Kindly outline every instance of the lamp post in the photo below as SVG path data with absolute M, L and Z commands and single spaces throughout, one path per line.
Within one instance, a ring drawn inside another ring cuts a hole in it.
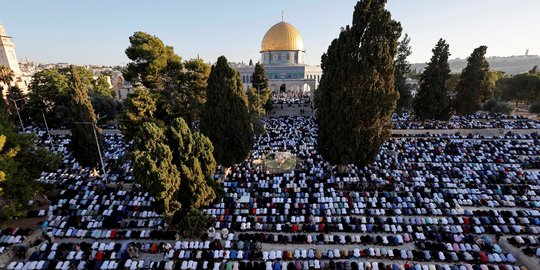
M 8 99 L 11 101 L 15 104 L 15 106 L 17 113 L 21 126 L 23 133 L 25 130 L 24 126 L 22 120 L 22 119 L 20 115 L 19 109 L 17 103 L 17 101 L 23 100 L 26 98 L 21 98 L 17 99 Z
M 52 147 L 53 145 L 53 143 L 52 138 L 50 134 L 50 132 L 46 118 L 44 113 L 44 109 L 40 108 L 31 107 L 27 107 L 30 109 L 39 110 L 41 112 L 44 122 L 48 136 L 48 137 L 50 141 Z
M 98 136 L 97 138 L 96 124 L 93 122 L 74 122 L 74 124 L 91 125 L 92 125 L 93 130 L 95 138 L 97 148 L 100 159 L 102 170 L 104 174 L 106 173 L 102 155 L 101 153 L 101 149 L 99 143 Z

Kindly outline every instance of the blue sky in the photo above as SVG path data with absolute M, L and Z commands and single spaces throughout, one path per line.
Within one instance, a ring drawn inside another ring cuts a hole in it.
M 160 37 L 165 43 L 174 47 L 176 53 L 186 60 L 198 56 L 213 63 L 218 56 L 225 55 L 231 62 L 247 61 L 251 58 L 257 61 L 259 56 L 260 43 L 264 34 L 269 27 L 280 21 L 281 11 L 285 10 L 285 20 L 296 26 L 303 35 L 309 64 L 317 64 L 331 41 L 338 35 L 340 27 L 350 24 L 355 0 L 219 0 L 173 1 L 155 0 L 151 1 L 133 0 L 49 0 L 2 0 L 0 18 L 10 36 L 14 38 L 18 58 L 26 58 L 44 63 L 65 62 L 77 64 L 123 64 L 129 61 L 123 52 L 129 44 L 128 37 L 136 31 L 144 31 Z M 453 57 L 466 58 L 478 45 L 488 45 L 488 55 L 504 56 L 524 54 L 526 49 L 530 49 L 530 54 L 540 54 L 540 0 L 389 0 L 387 7 L 393 14 L 393 18 L 401 22 L 404 30 L 412 39 L 413 54 L 410 58 L 411 62 L 425 62 L 429 60 L 432 48 L 440 37 L 447 39 Z

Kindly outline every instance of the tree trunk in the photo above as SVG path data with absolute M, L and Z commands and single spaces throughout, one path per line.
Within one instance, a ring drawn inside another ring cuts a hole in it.
M 95 166 L 93 167 L 92 168 L 91 173 L 90 175 L 94 177 L 99 177 L 99 173 L 97 171 L 97 167 Z
M 347 173 L 350 171 L 347 165 L 339 164 L 341 165 L 337 165 L 337 169 L 338 173 L 342 174 Z

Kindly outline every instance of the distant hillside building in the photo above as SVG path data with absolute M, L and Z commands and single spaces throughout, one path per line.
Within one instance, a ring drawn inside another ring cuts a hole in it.
M 111 75 L 111 83 L 115 91 L 115 97 L 119 100 L 123 100 L 128 97 L 126 96 L 133 91 L 133 86 L 129 82 L 125 80 L 122 74 L 122 72 L 118 71 L 113 71 Z
M 292 25 L 284 21 L 281 21 L 270 28 L 266 33 L 263 38 L 260 51 L 261 55 L 261 62 L 264 66 L 267 77 L 269 81 L 269 89 L 276 93 L 306 94 L 317 88 L 323 71 L 319 65 L 309 65 L 305 64 L 305 54 L 304 41 L 298 30 Z M 246 89 L 251 86 L 252 78 L 255 66 L 240 66 L 235 68 L 241 73 L 243 82 Z
M 540 56 L 536 55 L 522 55 L 518 56 L 498 57 L 491 57 L 487 58 L 491 70 L 504 72 L 510 75 L 514 75 L 527 72 L 533 68 L 536 65 L 540 66 Z M 467 66 L 467 59 L 454 59 L 449 61 L 450 68 L 452 73 L 461 73 L 463 69 Z M 417 72 L 421 73 L 428 64 L 422 63 L 416 63 L 411 65 L 411 69 Z

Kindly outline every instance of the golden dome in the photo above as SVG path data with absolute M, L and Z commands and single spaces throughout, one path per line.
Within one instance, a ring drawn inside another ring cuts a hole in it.
M 298 30 L 292 25 L 286 22 L 282 21 L 274 25 L 268 30 L 264 36 L 261 46 L 261 52 L 268 51 L 304 51 L 304 44 L 303 39 Z

